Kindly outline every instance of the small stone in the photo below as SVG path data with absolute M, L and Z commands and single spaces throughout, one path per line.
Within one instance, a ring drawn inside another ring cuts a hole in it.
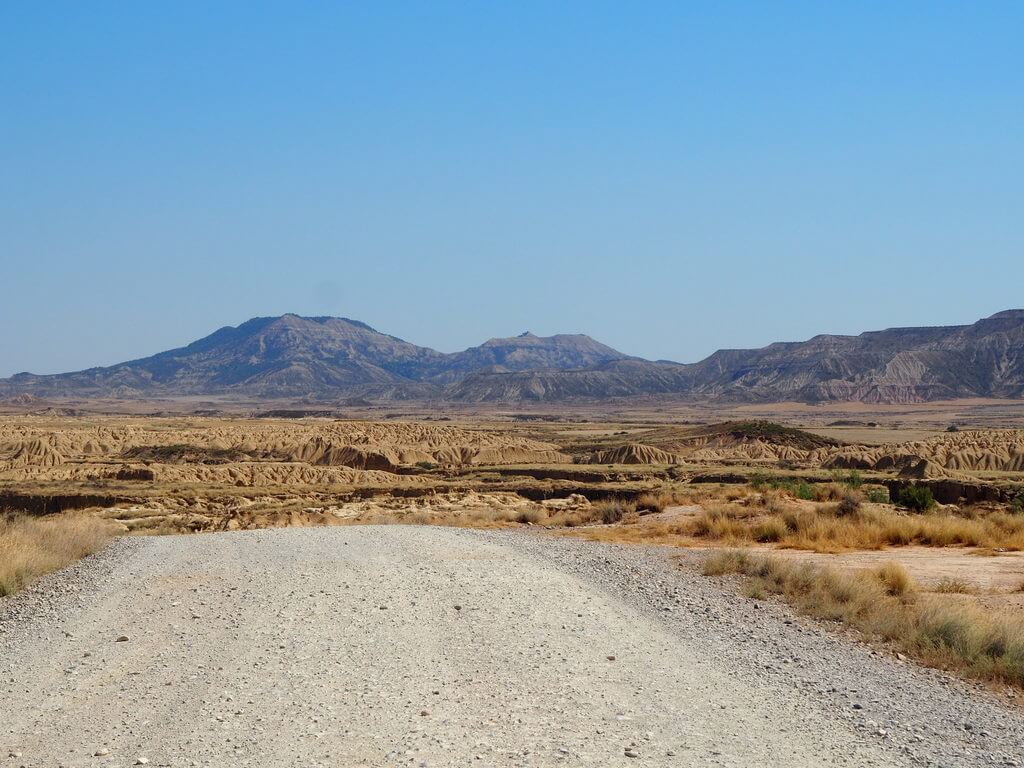
M 130 638 L 126 635 L 120 635 L 116 640 L 116 642 L 128 642 Z
M 94 756 L 101 757 L 109 755 L 110 753 L 109 749 L 105 748 L 101 748 L 94 751 Z
M 631 758 L 638 758 L 639 754 L 636 750 L 630 747 L 626 747 L 624 750 L 624 756 Z
M 454 606 L 454 610 L 459 611 L 463 610 L 462 609 L 462 606 L 457 604 L 455 605 Z
M 141 757 L 137 758 L 134 764 L 137 765 L 147 765 L 149 762 L 148 758 L 144 757 Z
M 616 660 L 616 656 L 613 655 L 609 655 L 606 657 L 608 661 L 614 661 Z
M 425 717 L 429 716 L 430 712 L 429 711 L 424 709 L 425 710 L 421 710 L 420 715 L 421 717 Z

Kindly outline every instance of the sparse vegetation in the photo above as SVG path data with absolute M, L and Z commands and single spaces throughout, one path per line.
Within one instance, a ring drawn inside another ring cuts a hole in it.
M 867 501 L 877 504 L 885 504 L 890 503 L 890 495 L 888 489 L 882 486 L 865 489 L 865 494 Z
M 920 593 L 904 569 L 896 563 L 888 563 L 873 570 L 846 572 L 805 563 L 795 563 L 738 551 L 726 551 L 711 556 L 704 565 L 704 574 L 714 576 L 736 573 L 746 577 L 745 593 L 752 596 L 779 595 L 801 612 L 820 619 L 838 621 L 854 627 L 870 639 L 886 641 L 929 665 L 956 670 L 968 676 L 1024 687 L 1024 618 L 1002 616 L 976 606 L 949 602 L 938 595 L 931 596 Z
M 845 517 L 853 515 L 860 511 L 862 502 L 860 497 L 855 493 L 846 493 L 836 506 L 836 514 L 841 517 Z
M 814 500 L 814 490 L 813 486 L 805 481 L 801 481 L 796 488 L 795 497 L 801 500 Z
M 623 521 L 627 514 L 636 513 L 636 505 L 619 499 L 610 499 L 597 502 L 591 506 L 594 513 L 594 518 L 604 524 L 609 524 Z
M 965 580 L 954 577 L 943 577 L 938 583 L 933 591 L 945 594 L 972 594 L 977 592 L 976 588 Z
M 113 536 L 114 527 L 111 523 L 88 516 L 67 514 L 36 518 L 0 512 L 0 596 L 13 594 L 38 577 L 60 569 L 102 547 Z
M 863 483 L 863 476 L 857 469 L 852 469 L 845 473 L 838 470 L 833 471 L 833 478 L 835 483 L 846 486 L 847 488 L 855 490 L 859 489 Z
M 806 504 L 786 503 L 784 497 L 767 492 L 759 496 L 727 502 L 705 502 L 700 512 L 673 522 L 646 524 L 588 532 L 588 536 L 603 540 L 670 543 L 685 546 L 703 540 L 733 545 L 771 543 L 786 548 L 826 552 L 854 550 L 875 550 L 891 546 L 917 545 L 935 547 L 961 546 L 1024 551 L 1024 516 L 989 508 L 969 509 L 959 513 L 939 511 L 911 514 L 888 507 L 867 506 L 853 498 L 850 502 Z
M 900 489 L 897 499 L 897 504 L 902 507 L 919 512 L 924 512 L 929 510 L 935 506 L 932 490 L 926 486 L 918 485 L 908 485 Z
M 686 499 L 680 495 L 672 492 L 662 491 L 662 492 L 642 494 L 637 500 L 635 504 L 635 508 L 640 514 L 655 513 L 660 513 L 669 507 L 681 504 L 686 503 Z

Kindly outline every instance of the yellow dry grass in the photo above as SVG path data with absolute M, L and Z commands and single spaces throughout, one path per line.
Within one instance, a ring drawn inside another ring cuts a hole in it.
M 939 510 L 925 513 L 909 513 L 888 505 L 841 502 L 837 504 L 793 501 L 770 491 L 758 497 L 729 502 L 706 502 L 700 513 L 671 523 L 658 522 L 587 531 L 586 537 L 605 541 L 640 542 L 687 545 L 703 542 L 732 545 L 771 544 L 781 547 L 829 553 L 853 550 L 875 550 L 893 546 L 972 547 L 1013 551 L 1024 550 L 1024 516 L 999 509 L 983 509 L 952 512 Z
M 112 537 L 116 527 L 108 522 L 90 516 L 62 514 L 43 518 L 36 518 L 13 515 L 0 516 L 0 596 L 14 593 L 39 576 L 57 570 L 99 549 Z
M 746 577 L 745 590 L 750 597 L 780 596 L 802 613 L 822 619 L 838 621 L 853 627 L 870 639 L 886 641 L 928 665 L 956 671 L 969 677 L 1024 687 L 1024 619 L 1005 615 L 976 605 L 953 601 L 946 596 L 919 592 L 902 566 L 889 562 L 874 570 L 849 572 L 807 563 L 796 563 L 775 557 L 754 555 L 741 551 L 725 551 L 711 556 L 705 563 L 704 572 L 710 576 L 737 573 Z

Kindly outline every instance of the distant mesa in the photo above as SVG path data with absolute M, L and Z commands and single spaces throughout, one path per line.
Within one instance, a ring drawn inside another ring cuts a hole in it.
M 595 402 L 644 397 L 707 399 L 746 402 L 826 402 L 911 403 L 954 398 L 1024 398 L 1024 310 L 1013 308 L 966 326 L 895 328 L 852 336 L 819 335 L 805 342 L 776 343 L 760 349 L 722 350 L 695 364 L 645 360 L 625 354 L 580 333 L 539 337 L 527 331 L 513 338 L 495 338 L 461 352 L 446 354 L 380 332 L 365 323 L 347 318 L 284 316 L 254 318 L 236 327 L 225 327 L 184 347 L 108 367 L 46 376 L 22 373 L 0 381 L 0 398 L 26 405 L 35 401 L 26 398 L 95 397 L 131 399 L 208 395 L 301 400 L 315 410 L 318 403 L 400 401 L 405 400 L 475 403 Z

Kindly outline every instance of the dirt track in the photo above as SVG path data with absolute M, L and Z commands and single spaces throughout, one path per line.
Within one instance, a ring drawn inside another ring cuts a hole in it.
M 0 606 L 1 766 L 128 766 L 143 758 L 152 766 L 577 765 L 767 766 L 880 765 L 1015 765 L 1024 735 L 1024 720 L 1017 711 L 941 675 L 879 656 L 799 620 L 786 625 L 783 608 L 752 603 L 673 563 L 665 554 L 546 537 L 437 528 L 392 526 L 278 530 L 127 540 Z

